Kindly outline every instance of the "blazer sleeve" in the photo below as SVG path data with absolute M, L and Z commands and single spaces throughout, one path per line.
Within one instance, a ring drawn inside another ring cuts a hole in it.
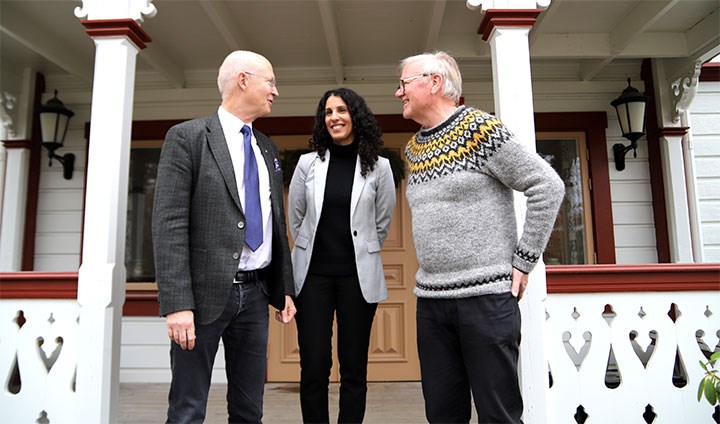
M 306 179 L 309 167 L 311 162 L 309 161 L 310 155 L 304 155 L 300 157 L 289 186 L 288 203 L 288 217 L 291 235 L 294 241 L 296 240 L 306 213 L 307 206 L 306 193 Z
M 161 316 L 181 310 L 195 309 L 190 266 L 189 237 L 190 214 L 193 176 L 192 158 L 189 142 L 183 128 L 175 126 L 168 131 L 161 151 L 156 182 L 152 219 L 152 236 L 154 248 L 154 257 Z
M 375 204 L 376 216 L 376 227 L 379 241 L 382 246 L 387 236 L 391 222 L 392 215 L 396 204 L 396 195 L 394 182 L 391 168 L 388 159 L 380 157 L 377 163 L 378 173 Z

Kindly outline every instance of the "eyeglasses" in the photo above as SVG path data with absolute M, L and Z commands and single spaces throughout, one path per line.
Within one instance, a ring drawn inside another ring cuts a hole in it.
M 248 75 L 255 76 L 257 76 L 263 79 L 269 84 L 271 88 L 275 88 L 277 84 L 277 81 L 273 78 L 269 78 L 265 76 L 246 71 L 241 71 Z
M 425 73 L 413 76 L 402 79 L 400 79 L 397 88 L 397 90 L 401 90 L 401 94 L 404 94 L 405 92 L 406 85 L 415 80 L 422 77 L 426 77 L 432 75 L 431 73 Z

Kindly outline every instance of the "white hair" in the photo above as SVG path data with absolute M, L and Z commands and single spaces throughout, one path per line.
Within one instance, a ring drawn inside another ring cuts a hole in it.
M 431 74 L 436 74 L 443 77 L 444 84 L 442 93 L 444 97 L 451 99 L 457 104 L 462 94 L 462 77 L 457 62 L 452 56 L 445 52 L 440 51 L 428 52 L 408 57 L 401 61 L 399 67 L 399 72 L 401 72 L 405 66 L 416 63 L 422 63 L 421 72 Z

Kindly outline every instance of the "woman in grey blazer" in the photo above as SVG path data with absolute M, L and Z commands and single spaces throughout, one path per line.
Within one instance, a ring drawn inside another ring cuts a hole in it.
M 368 351 L 371 328 L 378 303 L 388 297 L 380 252 L 388 231 L 395 203 L 395 189 L 389 161 L 378 155 L 382 145 L 381 131 L 372 113 L 362 97 L 346 87 L 325 92 L 318 105 L 311 147 L 315 150 L 300 157 L 291 182 L 289 192 L 289 222 L 294 244 L 292 256 L 297 312 L 296 318 L 301 362 L 301 386 L 300 393 L 303 421 L 307 423 L 329 423 L 328 389 L 332 358 L 331 340 L 334 313 L 337 317 L 338 351 L 341 378 L 338 423 L 362 423 L 365 411 Z

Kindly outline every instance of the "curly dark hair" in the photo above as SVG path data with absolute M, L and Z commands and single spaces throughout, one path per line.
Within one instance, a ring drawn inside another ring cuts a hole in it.
M 325 110 L 327 99 L 332 96 L 339 96 L 347 106 L 352 121 L 354 141 L 357 145 L 361 166 L 361 176 L 366 177 L 374 168 L 383 144 L 382 131 L 377 122 L 374 115 L 362 97 L 352 90 L 347 88 L 337 88 L 328 91 L 323 95 L 318 104 L 312 138 L 309 143 L 311 149 L 316 151 L 323 162 L 329 145 L 333 142 L 325 123 Z

